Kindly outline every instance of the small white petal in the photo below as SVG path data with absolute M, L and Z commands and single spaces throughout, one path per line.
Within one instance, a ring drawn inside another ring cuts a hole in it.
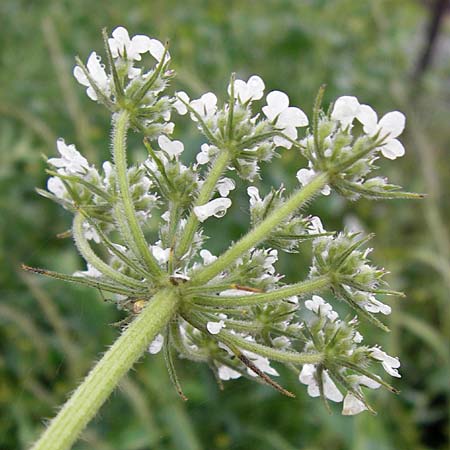
M 149 45 L 149 51 L 152 56 L 159 62 L 160 62 L 163 56 L 165 51 L 165 47 L 164 46 L 159 40 L 155 39 L 151 39 Z M 168 51 L 166 54 L 165 60 L 167 61 L 170 57 Z
M 393 160 L 399 157 L 402 157 L 405 153 L 405 149 L 401 142 L 397 139 L 393 139 L 389 141 L 386 144 L 381 147 L 381 152 L 383 156 L 389 159 Z
M 357 98 L 353 96 L 341 96 L 335 102 L 331 116 L 331 119 L 341 122 L 342 126 L 345 128 L 352 123 L 359 111 L 360 106 L 359 102 Z
M 315 376 L 316 370 L 315 365 L 311 364 L 304 364 L 301 371 L 299 375 L 299 381 L 304 384 L 310 384 L 315 381 Z
M 200 222 L 204 222 L 208 218 L 212 216 L 218 217 L 222 217 L 226 213 L 227 209 L 231 206 L 232 203 L 230 199 L 226 198 L 219 198 L 211 201 L 205 204 L 200 206 L 194 207 L 194 212 Z
M 187 113 L 187 108 L 186 104 L 190 104 L 190 100 L 188 96 L 184 91 L 181 91 L 176 93 L 176 98 L 177 98 L 173 104 L 174 108 L 177 110 L 178 114 L 183 115 Z
M 227 197 L 230 192 L 231 191 L 235 189 L 235 184 L 233 180 L 229 178 L 223 178 L 218 181 L 217 185 L 217 189 L 221 197 Z
M 370 135 L 376 132 L 378 119 L 377 113 L 368 105 L 362 104 L 360 107 L 356 117 L 361 124 L 363 124 L 363 128 L 364 132 Z
M 207 324 L 207 329 L 210 334 L 217 335 L 225 326 L 224 320 L 221 320 L 218 322 L 209 321 Z
M 148 352 L 152 354 L 156 354 L 160 352 L 163 346 L 164 342 L 164 337 L 162 334 L 158 334 L 155 339 L 151 342 L 148 348 Z
M 320 218 L 318 216 L 314 216 L 310 218 L 310 221 L 308 229 L 308 233 L 313 234 L 317 234 L 324 233 L 325 231 Z
M 217 258 L 216 256 L 212 255 L 212 253 L 206 249 L 202 249 L 200 252 L 200 255 L 203 260 L 203 264 L 207 265 L 213 263 Z
M 226 366 L 223 365 L 218 368 L 218 374 L 220 379 L 226 381 L 232 379 L 237 379 L 241 377 L 240 373 Z
M 163 150 L 171 156 L 176 158 L 178 156 L 184 151 L 184 144 L 180 141 L 175 140 L 175 142 L 166 137 L 168 136 L 162 135 L 158 137 L 158 143 L 161 149 Z
M 67 192 L 66 188 L 64 184 L 60 178 L 56 177 L 50 177 L 47 182 L 47 187 L 48 191 L 52 193 L 58 198 L 62 199 L 66 196 Z
M 381 385 L 381 384 L 370 378 L 364 375 L 360 375 L 356 377 L 355 377 L 358 384 L 365 386 L 372 389 L 378 389 Z
M 281 112 L 277 121 L 277 126 L 284 127 L 303 127 L 308 125 L 308 119 L 305 113 L 300 109 L 296 107 L 289 107 Z
M 346 396 L 344 400 L 342 414 L 345 415 L 354 415 L 358 414 L 367 409 L 363 402 L 356 397 L 350 392 L 346 395 Z
M 131 40 L 131 47 L 133 51 L 133 53 L 139 54 L 140 53 L 144 53 L 150 50 L 151 42 L 150 38 L 148 36 L 142 35 L 135 35 Z
M 343 396 L 329 375 L 327 370 L 324 370 L 322 373 L 324 395 L 329 399 L 335 402 L 340 402 L 343 400 Z
M 278 91 L 272 91 L 266 96 L 267 105 L 262 108 L 263 112 L 270 121 L 272 121 L 283 111 L 289 107 L 289 97 L 284 92 Z
M 404 114 L 398 111 L 394 111 L 388 113 L 381 118 L 378 125 L 380 132 L 380 137 L 387 135 L 391 139 L 398 137 L 403 131 L 405 127 L 406 118 Z
M 313 169 L 309 169 L 303 168 L 297 172 L 296 176 L 301 185 L 303 186 L 309 183 L 315 175 L 315 173 Z
M 152 245 L 150 248 L 153 255 L 159 264 L 162 265 L 168 262 L 170 255 L 170 248 L 164 249 L 161 247 L 157 245 Z
M 251 186 L 247 188 L 247 193 L 250 199 L 250 205 L 253 206 L 258 203 L 262 202 L 262 200 L 259 194 L 259 192 L 258 188 L 254 186 Z

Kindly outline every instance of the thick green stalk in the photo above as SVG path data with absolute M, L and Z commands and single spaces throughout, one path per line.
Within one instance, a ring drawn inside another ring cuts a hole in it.
M 274 211 L 259 224 L 233 245 L 214 262 L 200 270 L 192 279 L 192 284 L 197 285 L 205 284 L 225 269 L 243 254 L 262 241 L 270 236 L 271 231 L 321 190 L 327 184 L 328 178 L 327 173 L 322 173 L 315 176 L 310 183 L 305 186 L 292 195 L 281 207 Z
M 117 183 L 124 214 L 133 240 L 139 253 L 138 257 L 140 256 L 144 261 L 151 274 L 157 277 L 161 276 L 162 272 L 150 250 L 136 216 L 136 213 L 130 190 L 127 172 L 126 145 L 126 138 L 129 127 L 129 113 L 123 110 L 117 114 L 114 120 L 113 135 L 112 143 L 113 147 L 113 153 L 117 179 Z
M 194 303 L 198 305 L 214 306 L 226 308 L 237 306 L 247 306 L 260 305 L 282 300 L 295 295 L 303 295 L 319 291 L 331 285 L 330 276 L 322 276 L 302 282 L 290 285 L 271 291 L 263 293 L 258 293 L 240 296 L 207 296 L 201 295 L 193 299 Z
M 40 438 L 33 446 L 31 450 L 68 450 L 88 423 L 96 414 L 118 384 L 122 378 L 144 352 L 149 344 L 162 329 L 169 323 L 177 308 L 178 300 L 175 292 L 165 288 L 156 294 L 146 307 L 126 329 L 95 366 L 52 421 Z
M 198 196 L 193 207 L 203 205 L 209 201 L 220 177 L 226 168 L 230 160 L 229 150 L 222 150 L 221 151 L 215 160 L 206 179 L 201 188 Z M 187 252 L 192 241 L 199 222 L 192 208 L 192 210 L 176 250 L 176 255 L 179 259 Z

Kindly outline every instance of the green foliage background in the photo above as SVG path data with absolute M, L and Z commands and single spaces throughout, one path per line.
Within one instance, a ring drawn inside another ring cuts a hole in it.
M 367 324 L 362 324 L 367 342 L 382 343 L 389 353 L 401 356 L 403 378 L 397 382 L 399 397 L 379 391 L 371 398 L 379 414 L 344 419 L 337 411 L 330 417 L 319 402 L 307 397 L 305 390 L 290 373 L 282 373 L 283 383 L 298 396 L 292 401 L 267 388 L 241 380 L 229 383 L 221 393 L 207 369 L 179 360 L 180 375 L 190 401 L 184 404 L 174 394 L 160 357 L 146 356 L 128 376 L 74 448 L 135 450 L 154 449 L 368 450 L 449 449 L 450 343 L 450 291 L 449 198 L 450 26 L 444 23 L 433 65 L 419 84 L 411 78 L 423 45 L 429 12 L 425 2 L 410 0 L 266 0 L 252 1 L 160 0 L 101 1 L 3 0 L 0 4 L 0 382 L 0 449 L 23 449 L 40 433 L 42 417 L 51 417 L 93 362 L 119 332 L 109 325 L 121 318 L 118 312 L 103 302 L 97 292 L 21 274 L 20 262 L 70 273 L 83 267 L 70 239 L 57 239 L 55 235 L 69 228 L 69 214 L 34 193 L 34 186 L 45 186 L 44 164 L 40 154 L 54 155 L 57 135 L 75 144 L 95 163 L 108 157 L 108 114 L 88 99 L 72 77 L 73 56 L 79 54 L 84 60 L 92 49 L 101 50 L 100 28 L 125 25 L 132 34 L 143 33 L 171 41 L 171 51 L 178 76 L 174 88 L 187 90 L 193 99 L 208 89 L 224 95 L 231 70 L 242 78 L 258 72 L 269 88 L 287 91 L 293 103 L 309 111 L 319 84 L 327 83 L 326 101 L 343 94 L 353 94 L 382 112 L 400 108 L 408 114 L 408 130 L 404 139 L 408 152 L 402 160 L 383 165 L 383 171 L 404 188 L 430 194 L 423 202 L 361 202 L 349 204 L 334 196 L 313 205 L 328 229 L 340 229 L 349 217 L 357 216 L 367 231 L 375 231 L 375 259 L 391 270 L 390 282 L 393 288 L 406 291 L 407 300 L 393 300 L 394 312 L 388 322 L 393 332 L 384 336 Z M 243 188 L 227 223 L 210 229 L 223 238 L 210 243 L 216 252 L 240 235 L 248 223 Z M 292 185 L 295 172 L 305 162 L 292 150 L 265 168 L 262 189 L 270 183 Z M 307 271 L 308 251 L 280 264 L 290 280 L 299 279 Z M 176 132 L 194 153 L 201 141 L 195 130 L 182 121 Z M 136 154 L 143 151 L 137 139 L 133 144 Z

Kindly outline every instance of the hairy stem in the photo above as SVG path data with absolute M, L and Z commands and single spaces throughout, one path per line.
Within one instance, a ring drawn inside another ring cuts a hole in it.
M 90 372 L 49 425 L 38 441 L 33 445 L 32 450 L 66 450 L 70 448 L 81 432 L 98 411 L 122 378 L 144 352 L 149 344 L 162 329 L 169 323 L 177 308 L 178 300 L 174 292 L 167 289 L 159 292 L 109 349 Z
M 230 160 L 229 151 L 222 150 L 218 155 L 213 164 L 205 181 L 202 186 L 195 202 L 194 207 L 203 205 L 209 201 L 220 177 L 226 168 Z M 182 236 L 176 251 L 177 258 L 180 258 L 187 252 L 191 244 L 196 230 L 198 226 L 199 222 L 195 214 L 192 209 Z
M 281 207 L 274 211 L 260 223 L 232 246 L 215 261 L 211 264 L 202 269 L 193 277 L 192 284 L 196 285 L 205 284 L 225 269 L 243 254 L 262 241 L 268 238 L 273 229 L 313 197 L 324 187 L 327 182 L 328 176 L 324 172 L 315 176 L 310 183 L 305 186 L 292 195 Z
M 160 277 L 162 272 L 156 260 L 150 251 L 144 235 L 137 218 L 131 193 L 127 172 L 126 145 L 126 138 L 129 126 L 129 113 L 123 109 L 114 119 L 113 136 L 112 142 L 115 167 L 117 179 L 117 184 L 124 213 L 131 237 L 139 254 L 135 256 L 142 258 L 150 272 L 155 277 Z
M 73 224 L 73 236 L 77 247 L 80 253 L 86 261 L 109 278 L 114 281 L 125 286 L 135 289 L 141 289 L 145 288 L 145 284 L 137 279 L 128 276 L 112 268 L 97 256 L 91 248 L 83 232 L 83 226 L 84 218 L 81 213 L 76 213 Z
M 329 276 L 322 276 L 301 282 L 283 287 L 269 292 L 252 294 L 240 296 L 210 296 L 200 295 L 195 297 L 194 303 L 198 305 L 214 306 L 226 308 L 237 306 L 246 306 L 261 305 L 285 299 L 292 296 L 303 295 L 319 291 L 331 285 Z

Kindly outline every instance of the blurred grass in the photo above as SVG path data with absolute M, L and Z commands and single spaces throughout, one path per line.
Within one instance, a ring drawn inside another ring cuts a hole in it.
M 424 202 L 346 203 L 336 197 L 320 200 L 313 207 L 329 229 L 341 229 L 344 219 L 355 214 L 366 229 L 375 232 L 376 260 L 392 271 L 391 284 L 407 293 L 407 300 L 396 300 L 390 323 L 393 332 L 383 337 L 365 323 L 366 342 L 382 342 L 389 352 L 401 356 L 403 378 L 396 384 L 403 392 L 397 397 L 377 391 L 371 398 L 380 415 L 343 418 L 337 413 L 330 417 L 289 372 L 281 375 L 298 398 L 290 401 L 264 387 L 240 380 L 227 384 L 224 392 L 219 391 L 207 369 L 182 361 L 176 362 L 189 400 L 185 405 L 174 395 L 160 357 L 147 357 L 132 371 L 84 434 L 76 449 L 294 449 L 367 450 L 440 449 L 449 448 L 450 346 L 450 248 L 449 241 L 450 187 L 449 130 L 450 30 L 448 18 L 440 35 L 434 62 L 418 84 L 411 77 L 422 47 L 429 12 L 425 2 L 410 0 L 333 0 L 194 1 L 50 1 L 3 0 L 0 4 L 0 226 L 0 449 L 24 448 L 40 431 L 42 417 L 49 417 L 118 332 L 109 325 L 120 317 L 96 292 L 18 274 L 18 266 L 21 261 L 70 273 L 82 267 L 70 240 L 59 240 L 54 236 L 69 227 L 69 217 L 55 205 L 36 196 L 33 187 L 46 184 L 41 154 L 54 155 L 55 138 L 62 135 L 97 162 L 108 157 L 108 114 L 87 99 L 70 75 L 74 54 L 86 58 L 91 49 L 101 49 L 100 29 L 123 24 L 133 33 L 143 33 L 170 40 L 174 63 L 179 75 L 173 87 L 186 90 L 194 97 L 211 88 L 223 97 L 231 70 L 243 78 L 258 72 L 269 88 L 286 90 L 294 103 L 309 111 L 319 84 L 327 83 L 326 101 L 342 94 L 355 94 L 381 111 L 401 109 L 408 115 L 407 156 L 400 161 L 381 165 L 394 182 L 429 195 Z M 264 168 L 265 182 L 292 184 L 293 174 L 303 162 L 293 150 Z M 211 242 L 212 249 L 223 248 L 246 228 L 245 189 L 241 189 L 221 241 Z M 282 269 L 293 281 L 306 273 L 308 257 L 307 248 L 294 265 L 281 261 Z M 182 120 L 176 131 L 194 153 L 202 138 Z

